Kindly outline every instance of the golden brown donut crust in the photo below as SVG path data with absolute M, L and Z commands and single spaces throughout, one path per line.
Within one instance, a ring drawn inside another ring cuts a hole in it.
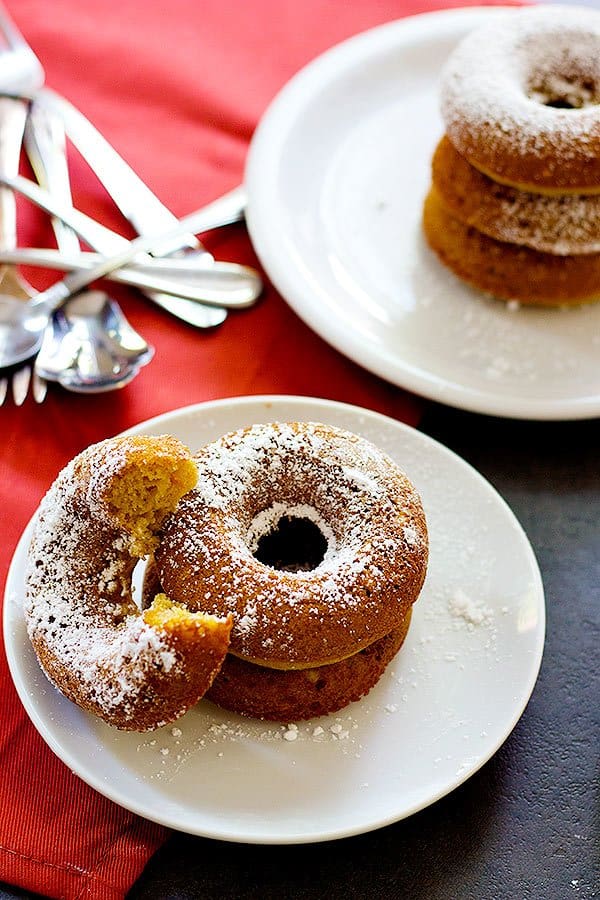
M 190 613 L 161 596 L 141 615 L 132 597 L 131 576 L 139 557 L 154 550 L 157 529 L 166 513 L 173 510 L 180 497 L 195 484 L 197 475 L 190 452 L 170 435 L 155 438 L 133 437 L 111 439 L 86 449 L 61 472 L 40 506 L 28 555 L 25 609 L 28 632 L 42 668 L 50 679 L 71 701 L 119 729 L 144 731 L 172 721 L 198 701 L 213 680 L 227 652 L 231 620 Z
M 472 165 L 494 180 L 531 192 L 600 193 L 600 12 L 585 8 L 547 7 L 510 10 L 468 35 L 451 54 L 442 73 L 441 108 L 447 134 L 455 147 Z
M 495 240 L 462 223 L 446 210 L 436 190 L 432 187 L 424 203 L 423 222 L 425 235 L 430 246 L 445 265 L 464 281 L 476 288 L 503 300 L 517 300 L 525 305 L 546 306 L 559 306 L 576 305 L 600 299 L 600 254 L 576 256 L 558 256 Z
M 410 610 L 401 625 L 385 636 L 352 656 L 331 665 L 302 670 L 279 670 L 258 666 L 229 654 L 206 696 L 221 707 L 246 716 L 288 723 L 334 713 L 366 695 L 380 678 L 388 664 L 400 649 L 408 632 L 411 616 Z
M 175 514 L 166 519 L 156 557 L 160 580 L 168 594 L 191 609 L 202 608 L 217 615 L 234 614 L 230 651 L 251 662 L 279 668 L 308 668 L 342 659 L 389 633 L 403 621 L 422 588 L 427 564 L 427 532 L 422 503 L 413 485 L 388 456 L 360 437 L 324 424 L 291 422 L 253 426 L 228 435 L 202 449 L 196 456 L 199 476 L 198 487 L 183 499 Z M 329 534 L 328 553 L 321 564 L 309 572 L 281 571 L 264 564 L 254 557 L 250 537 L 260 517 L 277 508 L 315 517 Z
M 497 240 L 527 246 L 539 251 L 561 255 L 600 253 L 600 196 L 583 196 L 571 195 L 556 197 L 527 193 L 497 183 L 474 168 L 454 147 L 445 135 L 436 148 L 432 162 L 432 181 L 447 211 L 460 221 Z

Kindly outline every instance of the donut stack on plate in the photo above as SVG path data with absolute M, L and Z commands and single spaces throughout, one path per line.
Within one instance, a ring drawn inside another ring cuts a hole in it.
M 291 422 L 249 426 L 202 448 L 195 458 L 174 436 L 126 436 L 106 440 L 85 450 L 61 472 L 40 507 L 28 553 L 25 613 L 29 636 L 44 672 L 68 699 L 119 729 L 149 731 L 175 720 L 205 695 L 222 707 L 247 715 L 289 722 L 337 711 L 369 692 L 405 640 L 427 569 L 428 539 L 424 509 L 416 489 L 391 458 L 363 438 L 326 424 Z M 149 560 L 142 592 L 143 612 L 134 597 L 133 574 L 141 558 Z M 163 593 L 168 584 L 175 594 Z
M 201 449 L 195 458 L 199 476 L 196 489 L 188 493 L 164 525 L 156 557 L 156 578 L 164 590 L 187 608 L 234 617 L 229 654 L 206 697 L 224 708 L 253 717 L 291 722 L 335 712 L 363 696 L 375 685 L 407 636 L 413 605 L 419 595 L 427 569 L 428 541 L 424 511 L 416 489 L 389 457 L 363 438 L 327 424 L 292 422 L 255 425 L 224 436 Z
M 442 73 L 441 103 L 446 132 L 435 150 L 432 167 L 432 184 L 424 205 L 423 224 L 428 243 L 444 264 L 465 282 L 500 299 L 542 306 L 575 305 L 600 299 L 600 13 L 589 8 L 556 7 L 506 10 L 489 24 L 467 36 L 452 53 Z

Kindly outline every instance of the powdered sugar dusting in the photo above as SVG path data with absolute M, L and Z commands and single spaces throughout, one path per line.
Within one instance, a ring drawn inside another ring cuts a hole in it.
M 493 190 L 501 195 L 498 204 L 498 214 L 494 221 L 495 230 L 493 236 L 499 240 L 525 245 L 540 251 L 561 255 L 594 254 L 600 252 L 600 196 L 565 195 L 558 197 L 532 194 L 496 184 Z
M 536 197 L 516 192 L 514 196 L 504 202 L 504 207 L 508 217 L 506 221 L 512 223 L 499 238 L 516 243 L 523 243 L 538 250 L 553 253 L 557 255 L 600 253 L 600 198 L 596 196 L 584 197 L 577 196 L 549 197 Z M 520 222 L 527 222 L 525 229 L 520 229 Z
M 462 383 L 504 399 L 497 391 L 510 391 L 512 396 L 540 398 L 547 397 L 551 391 L 553 397 L 578 396 L 587 390 L 587 381 L 597 375 L 593 365 L 586 369 L 585 359 L 596 360 L 600 337 L 596 334 L 598 320 L 595 310 L 590 322 L 590 307 L 545 310 L 524 307 L 517 302 L 501 303 L 489 296 L 470 288 L 453 276 L 449 283 L 447 269 L 423 247 L 423 257 L 417 271 L 415 289 L 424 312 L 423 329 L 417 332 L 415 340 L 423 340 L 432 330 L 425 312 L 435 309 L 437 342 L 433 344 L 432 358 L 436 367 L 432 370 L 444 378 L 448 370 Z
M 40 661 L 49 678 L 54 681 L 59 670 L 78 693 L 84 693 L 91 703 L 108 715 L 117 708 L 126 711 L 129 703 L 135 703 L 150 672 L 173 673 L 178 664 L 177 656 L 157 632 L 144 622 L 131 598 L 130 579 L 135 560 L 128 554 L 128 537 L 108 524 L 109 516 L 99 499 L 101 481 L 118 471 L 124 460 L 119 448 L 93 469 L 92 484 L 80 478 L 77 459 L 66 467 L 41 503 L 29 552 L 26 576 L 27 589 L 25 608 L 28 633 L 35 646 L 43 648 Z M 94 519 L 82 513 L 82 506 L 93 510 Z M 94 571 L 99 559 L 105 562 L 99 573 Z M 89 448 L 87 459 L 94 457 L 95 448 Z
M 338 749 L 340 755 L 359 758 L 363 749 L 364 734 L 360 732 L 357 717 L 350 712 L 323 720 L 323 725 L 314 722 L 271 724 L 254 720 L 243 720 L 236 717 L 224 721 L 219 715 L 213 716 L 205 714 L 201 729 L 182 719 L 182 729 L 164 729 L 151 738 L 137 744 L 136 752 L 145 757 L 152 768 L 150 778 L 160 780 L 173 780 L 200 754 L 208 755 L 220 760 L 227 760 L 230 751 L 241 745 L 279 745 L 282 752 L 293 753 L 294 748 L 284 745 L 323 745 Z M 293 758 L 286 757 L 293 764 Z
M 600 100 L 600 13 L 588 8 L 549 7 L 513 11 L 467 36 L 451 55 L 442 74 L 442 112 L 449 136 L 458 149 L 465 153 L 475 130 L 485 129 L 486 140 L 491 150 L 509 145 L 520 154 L 541 158 L 551 146 L 554 168 L 558 171 L 566 159 L 595 159 L 599 128 L 597 104 Z M 557 71 L 567 73 L 569 88 L 558 95 Z M 572 102 L 576 109 L 555 108 L 547 104 L 556 101 Z
M 372 631 L 375 640 L 383 615 L 390 616 L 388 631 L 409 606 L 427 560 L 427 536 L 418 494 L 390 458 L 364 439 L 317 423 L 274 423 L 241 430 L 205 447 L 196 457 L 199 473 L 198 488 L 184 499 L 166 526 L 157 558 L 163 585 L 172 597 L 222 615 L 225 610 L 235 614 L 230 646 L 240 655 L 263 660 L 325 660 L 342 656 Z M 317 567 L 308 571 L 277 571 L 253 558 L 258 540 L 283 514 L 308 518 L 316 524 L 327 541 L 327 552 Z M 202 584 L 202 597 L 194 598 L 197 584 Z

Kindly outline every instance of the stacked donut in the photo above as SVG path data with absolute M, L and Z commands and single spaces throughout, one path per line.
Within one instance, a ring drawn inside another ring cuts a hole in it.
M 288 722 L 333 712 L 358 699 L 373 687 L 406 638 L 413 605 L 422 587 L 427 566 L 428 544 L 424 512 L 416 489 L 392 460 L 369 442 L 346 431 L 321 424 L 292 422 L 256 425 L 228 435 L 202 449 L 195 458 L 199 474 L 197 488 L 186 495 L 164 525 L 156 559 L 159 581 L 169 595 L 191 610 L 201 609 L 221 618 L 233 616 L 230 650 L 207 696 L 221 706 L 246 715 Z
M 508 10 L 466 37 L 453 52 L 442 73 L 441 105 L 446 132 L 435 151 L 432 168 L 432 185 L 425 202 L 423 221 L 426 238 L 443 263 L 464 281 L 500 299 L 534 305 L 557 306 L 578 304 L 600 299 L 600 13 L 589 8 L 556 7 Z

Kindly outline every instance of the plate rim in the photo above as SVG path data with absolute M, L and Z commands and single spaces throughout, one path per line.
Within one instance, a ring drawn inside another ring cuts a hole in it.
M 430 806 L 451 793 L 481 769 L 503 745 L 514 729 L 528 704 L 538 678 L 545 648 L 546 612 L 544 585 L 535 552 L 523 527 L 507 502 L 491 483 L 474 467 L 450 448 L 416 428 L 379 412 L 352 404 L 309 396 L 276 394 L 272 395 L 258 394 L 212 400 L 193 404 L 164 412 L 122 431 L 119 435 L 136 434 L 171 420 L 207 413 L 214 409 L 284 404 L 298 405 L 313 404 L 321 409 L 359 415 L 415 435 L 452 460 L 452 465 L 458 465 L 481 485 L 509 516 L 525 550 L 535 584 L 536 608 L 539 618 L 526 681 L 519 687 L 519 701 L 512 710 L 512 715 L 500 730 L 501 734 L 488 750 L 449 783 L 443 785 L 425 799 L 403 808 L 400 814 L 392 814 L 352 826 L 340 824 L 339 828 L 309 835 L 289 833 L 282 838 L 274 827 L 271 834 L 254 837 L 246 831 L 222 830 L 182 825 L 168 815 L 156 814 L 142 803 L 128 797 L 125 803 L 122 794 L 98 775 L 70 751 L 66 752 L 48 724 L 36 709 L 26 689 L 11 631 L 14 626 L 14 613 L 9 591 L 17 577 L 18 559 L 30 537 L 37 510 L 26 525 L 12 556 L 7 576 L 3 610 L 3 632 L 7 662 L 14 687 L 29 719 L 52 752 L 78 777 L 96 791 L 121 807 L 147 820 L 174 830 L 197 836 L 229 842 L 262 845 L 287 845 L 317 843 L 365 834 L 401 821 Z
M 429 400 L 472 412 L 513 419 L 548 421 L 580 420 L 600 416 L 600 393 L 585 393 L 569 399 L 519 397 L 516 387 L 508 396 L 494 394 L 493 390 L 460 383 L 454 379 L 444 380 L 434 373 L 399 358 L 391 365 L 378 354 L 377 348 L 366 345 L 359 335 L 348 329 L 342 334 L 335 327 L 331 318 L 319 311 L 317 304 L 306 306 L 303 300 L 304 289 L 286 267 L 272 216 L 274 206 L 269 201 L 269 191 L 274 192 L 273 172 L 280 155 L 273 150 L 287 125 L 310 100 L 310 88 L 322 87 L 323 76 L 332 77 L 339 65 L 343 66 L 369 52 L 378 44 L 405 47 L 416 41 L 451 35 L 451 31 L 475 26 L 519 7 L 507 5 L 462 7 L 425 12 L 381 24 L 350 37 L 331 47 L 304 66 L 281 88 L 265 110 L 253 135 L 246 159 L 244 182 L 247 197 L 246 220 L 251 241 L 263 267 L 277 290 L 302 321 L 338 351 L 364 368 L 389 382 Z

